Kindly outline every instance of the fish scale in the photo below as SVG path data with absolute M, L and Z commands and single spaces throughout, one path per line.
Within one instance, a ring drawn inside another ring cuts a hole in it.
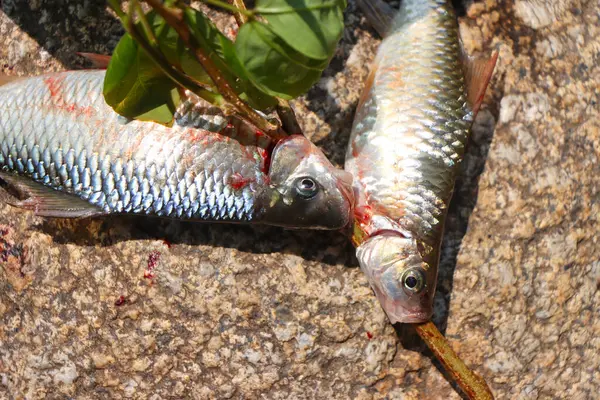
M 253 194 L 267 184 L 261 152 L 270 145 L 267 139 L 253 145 L 243 146 L 237 141 L 203 129 L 201 114 L 188 104 L 182 107 L 172 128 L 146 122 L 128 121 L 114 113 L 106 104 L 101 95 L 104 75 L 102 71 L 83 71 L 47 75 L 0 87 L 0 163 L 3 171 L 16 171 L 52 188 L 74 194 L 107 212 L 129 212 L 171 217 L 182 217 L 212 220 L 250 221 L 257 212 Z M 235 173 L 249 183 L 242 188 L 232 188 L 230 178 Z M 210 121 L 213 128 L 222 126 Z M 190 129 L 194 129 L 194 135 L 190 136 Z

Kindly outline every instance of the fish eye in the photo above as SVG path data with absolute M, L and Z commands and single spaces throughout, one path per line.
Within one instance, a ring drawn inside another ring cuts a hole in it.
M 415 269 L 411 269 L 407 271 L 402 275 L 402 283 L 405 289 L 412 294 L 416 294 L 422 291 L 425 285 L 424 274 L 420 271 Z
M 295 190 L 299 196 L 305 199 L 310 199 L 314 197 L 318 193 L 319 189 L 317 182 L 313 179 L 309 177 L 300 177 L 295 182 Z

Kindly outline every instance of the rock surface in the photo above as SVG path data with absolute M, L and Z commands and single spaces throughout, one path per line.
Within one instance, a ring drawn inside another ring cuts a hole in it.
M 356 264 L 349 242 L 339 233 L 284 231 L 276 228 L 193 224 L 140 218 L 115 218 L 78 221 L 45 220 L 2 204 L 0 208 L 0 398 L 187 398 L 460 399 L 409 327 L 391 327 Z M 598 217 L 600 213 L 600 21 L 598 0 L 562 2 L 568 6 L 554 9 L 542 25 L 532 21 L 522 9 L 545 6 L 543 1 L 485 0 L 466 6 L 460 29 L 469 53 L 488 53 L 492 47 L 500 50 L 500 60 L 484 108 L 477 120 L 448 220 L 434 318 L 463 359 L 486 378 L 499 399 L 595 398 L 600 391 L 600 254 Z M 23 75 L 82 66 L 75 51 L 109 53 L 122 33 L 117 21 L 104 11 L 104 1 L 3 0 L 0 4 L 0 66 L 2 73 Z M 351 0 L 346 16 L 348 25 L 338 52 L 321 82 L 296 104 L 306 130 L 337 164 L 342 164 L 353 113 L 378 41 Z M 224 28 L 232 21 L 221 19 Z

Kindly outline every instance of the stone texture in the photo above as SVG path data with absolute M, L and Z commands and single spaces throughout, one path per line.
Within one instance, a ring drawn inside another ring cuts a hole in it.
M 1 204 L 0 209 L 0 398 L 187 398 L 460 399 L 409 326 L 390 326 L 356 264 L 349 241 L 340 233 L 287 231 L 276 228 L 196 224 L 128 217 L 76 221 L 44 220 Z M 600 211 L 600 125 L 599 112 L 600 52 L 598 0 L 573 1 L 545 26 L 534 26 L 524 18 L 518 2 L 486 0 L 466 6 L 460 29 L 470 54 L 500 50 L 499 64 L 483 109 L 477 119 L 447 225 L 434 319 L 466 362 L 485 377 L 499 399 L 594 399 L 600 391 L 600 256 L 598 218 Z M 22 75 L 82 66 L 75 51 L 111 52 L 122 32 L 117 21 L 104 11 L 103 1 L 2 0 L 0 16 L 0 66 L 3 73 Z M 305 129 L 336 163 L 342 164 L 354 110 L 378 41 L 351 0 L 346 16 L 348 25 L 338 52 L 322 80 L 297 104 Z M 220 18 L 220 27 L 229 28 L 232 20 Z
M 573 1 L 569 0 L 515 0 L 515 14 L 522 20 L 524 24 L 534 29 L 545 27 L 555 22 L 573 5 Z

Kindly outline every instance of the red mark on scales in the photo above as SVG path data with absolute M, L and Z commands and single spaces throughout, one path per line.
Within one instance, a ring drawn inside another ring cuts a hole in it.
M 352 151 L 352 156 L 354 157 L 358 157 L 359 153 L 359 152 L 356 146 L 356 143 L 353 141 L 351 145 Z
M 60 110 L 79 116 L 83 116 L 90 117 L 94 116 L 96 112 L 92 106 L 83 107 L 73 102 L 69 103 L 65 100 L 64 84 L 65 76 L 63 75 L 53 75 L 44 79 L 44 83 L 50 92 L 50 96 L 52 101 L 52 106 Z
M 367 331 L 366 334 L 368 339 L 371 340 L 373 338 L 373 334 L 371 332 Z
M 192 128 L 188 128 L 186 131 L 187 136 L 188 140 L 192 143 L 200 143 L 207 146 L 209 138 L 211 137 L 210 132 L 206 131 L 202 129 Z
M 232 174 L 229 181 L 232 188 L 237 190 L 241 189 L 246 186 L 250 183 L 256 181 L 252 178 L 247 178 L 243 176 L 239 173 L 235 173 L 233 174 Z
M 57 102 L 64 103 L 62 92 L 62 84 L 64 80 L 63 76 L 51 76 L 43 80 L 50 92 L 51 98 Z
M 238 32 L 238 28 L 234 26 L 232 27 L 228 27 L 226 30 L 226 35 L 229 39 L 234 40 L 237 36 Z

